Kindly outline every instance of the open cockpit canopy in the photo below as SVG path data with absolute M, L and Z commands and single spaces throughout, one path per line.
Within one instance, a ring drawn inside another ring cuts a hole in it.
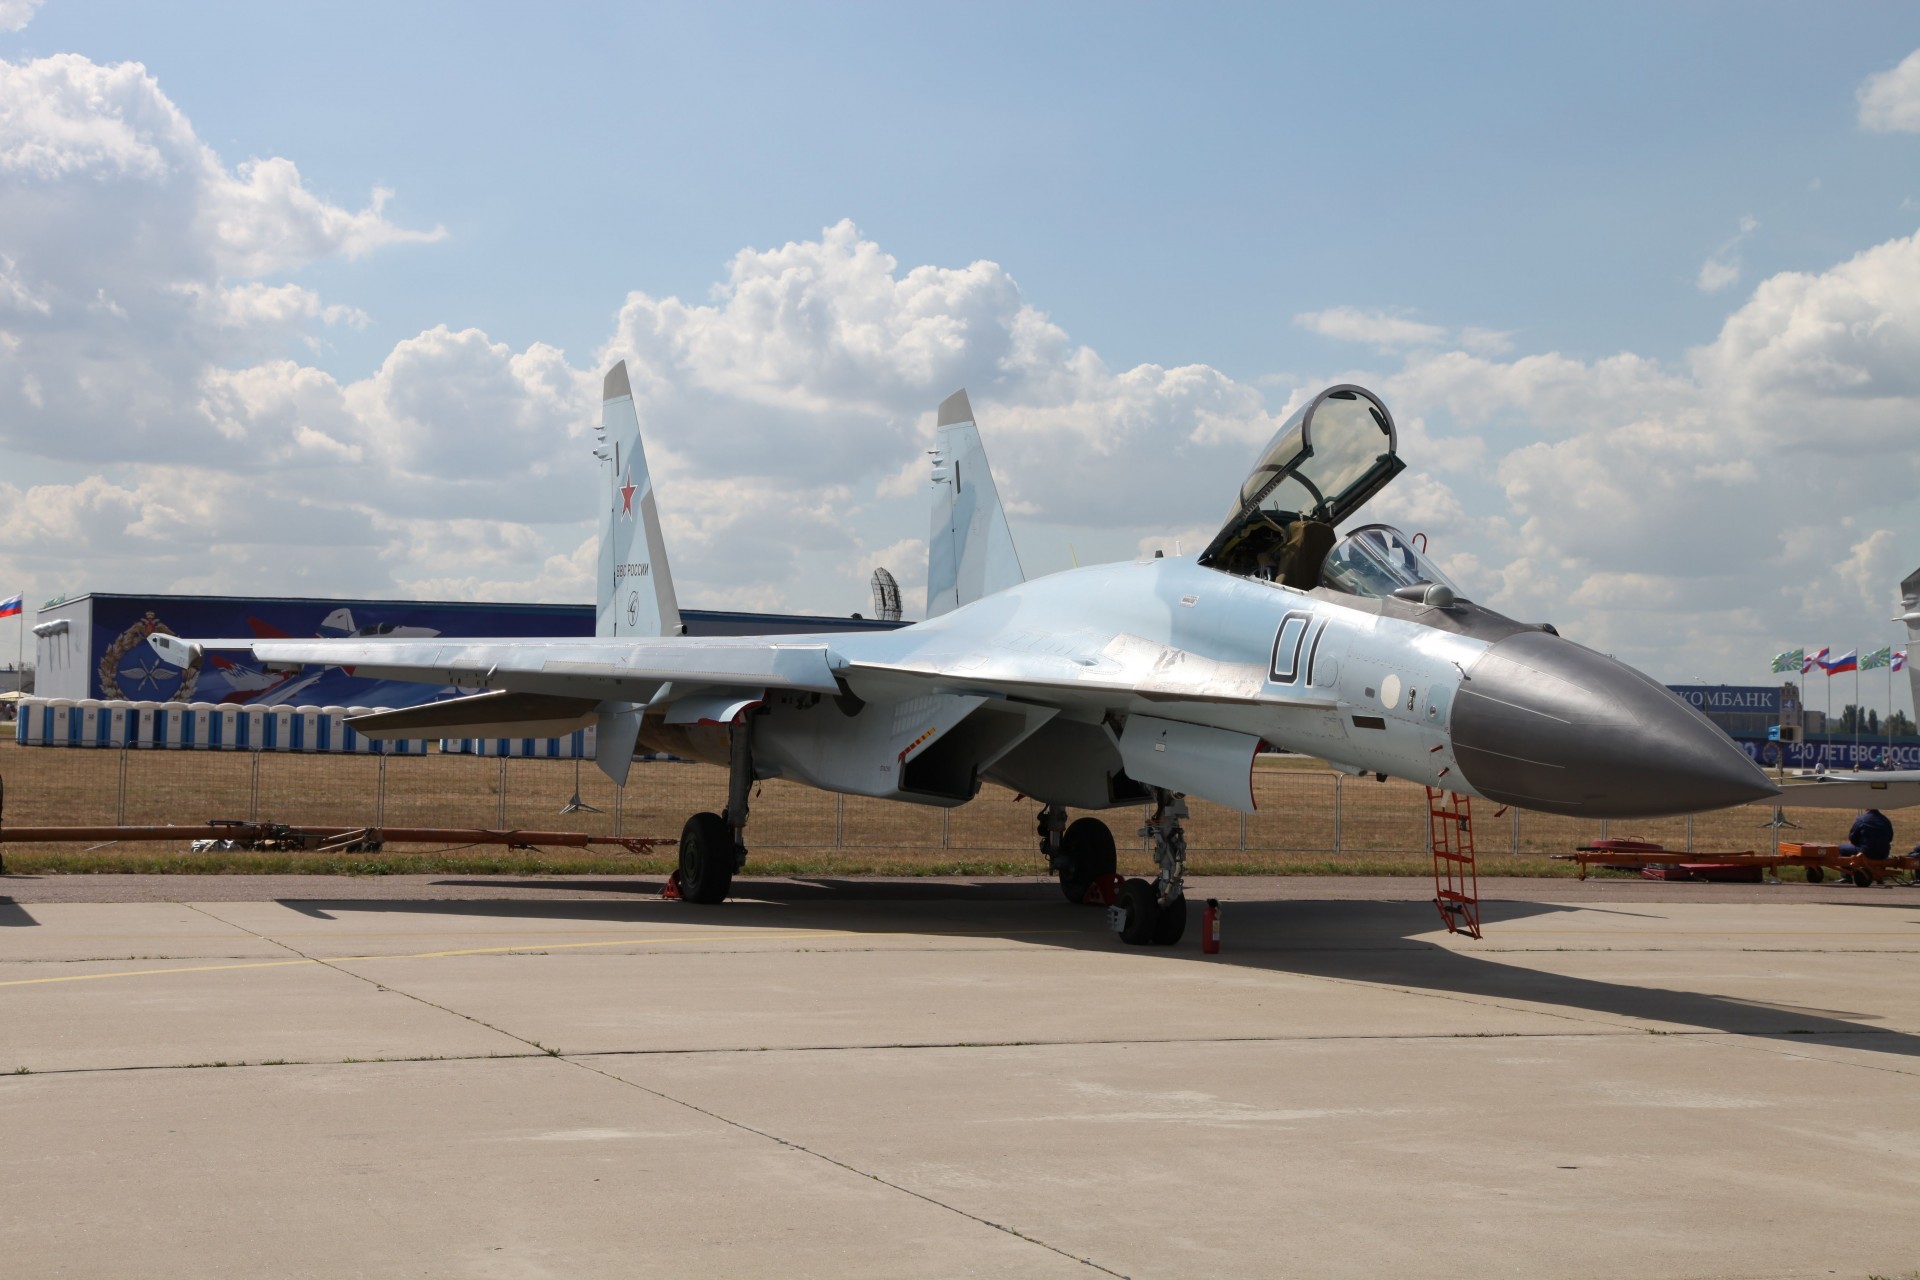
M 1377 397 L 1355 385 L 1339 385 L 1317 395 L 1282 425 L 1245 481 L 1224 526 L 1200 558 L 1200 563 L 1229 572 L 1281 581 L 1305 590 L 1319 584 L 1322 563 L 1334 546 L 1333 527 L 1353 513 L 1403 469 L 1391 416 Z

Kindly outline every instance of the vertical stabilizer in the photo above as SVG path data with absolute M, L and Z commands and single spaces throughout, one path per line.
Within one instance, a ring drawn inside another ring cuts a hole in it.
M 624 360 L 609 369 L 604 382 L 600 449 L 604 507 L 597 594 L 597 635 L 651 637 L 681 635 L 683 630 Z
M 1906 623 L 1909 638 L 1906 665 L 1910 680 L 1916 718 L 1920 720 L 1920 568 L 1916 570 L 1901 582 L 1902 614 L 1897 620 Z
M 929 543 L 927 616 L 931 618 L 1024 581 L 1024 576 L 966 392 L 961 389 L 942 402 L 938 409 L 933 477 L 933 506 Z

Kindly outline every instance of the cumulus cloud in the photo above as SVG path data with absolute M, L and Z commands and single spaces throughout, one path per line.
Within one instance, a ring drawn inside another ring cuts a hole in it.
M 1696 285 L 1703 292 L 1716 292 L 1737 283 L 1741 273 L 1738 263 L 1715 255 L 1703 262 L 1696 277 Z
M 1445 342 L 1449 336 L 1448 330 L 1440 326 L 1414 320 L 1406 316 L 1345 306 L 1320 311 L 1300 313 L 1293 318 L 1299 327 L 1339 340 L 1362 343 L 1388 350 L 1408 347 L 1431 346 Z
M 1014 278 L 997 263 L 906 268 L 844 221 L 811 240 L 737 254 L 710 300 L 697 303 L 634 292 L 623 306 L 600 363 L 627 358 L 675 558 L 699 581 L 730 582 L 734 598 L 806 604 L 778 584 L 804 581 L 827 557 L 843 578 L 863 577 L 874 504 L 890 504 L 907 529 L 923 528 L 932 407 L 958 386 L 969 388 L 1008 510 L 1101 529 L 1126 529 L 1142 511 L 1174 502 L 1211 512 L 1279 422 L 1260 392 L 1206 366 L 1112 368 L 1025 300 Z M 922 578 L 925 565 L 895 565 L 903 583 Z M 769 538 L 768 510 L 779 510 L 783 529 Z
M 43 0 L 0 0 L 0 33 L 14 32 L 23 29 L 30 21 Z
M 29 576 L 107 573 L 112 585 L 155 589 L 207 577 L 177 545 L 189 541 L 232 571 L 228 590 L 252 589 L 271 573 L 263 548 L 293 534 L 335 548 L 300 558 L 303 584 L 336 573 L 338 591 L 507 591 L 549 599 L 587 594 L 579 558 L 597 479 L 588 455 L 601 369 L 627 359 L 683 592 L 691 602 L 821 610 L 861 596 L 877 556 L 925 555 L 900 536 L 924 529 L 924 450 L 937 401 L 965 384 L 982 414 L 1009 508 L 1113 530 L 1172 502 L 1210 510 L 1276 423 L 1262 393 L 1205 366 L 1111 368 L 1023 298 L 1016 280 L 998 263 L 904 267 L 848 221 L 779 247 L 741 250 L 701 301 L 632 293 L 586 368 L 545 343 L 514 350 L 477 330 L 438 326 L 398 343 L 367 377 L 343 381 L 299 358 L 325 326 L 366 324 L 365 313 L 285 277 L 308 265 L 440 237 L 389 221 L 380 189 L 359 211 L 331 204 L 308 189 L 289 159 L 226 165 L 142 67 L 64 55 L 0 69 L 0 448 L 58 469 L 116 460 L 103 476 L 6 493 L 7 519 L 87 525 L 88 537 L 23 536 L 13 552 Z M 483 519 L 495 533 L 447 536 L 430 524 Z M 904 584 L 923 582 L 924 565 L 893 563 Z M 272 517 L 237 519 L 234 505 Z
M 1908 55 L 1894 68 L 1871 75 L 1861 84 L 1857 92 L 1859 122 L 1862 128 L 1878 132 L 1920 132 L 1920 49 Z
M 1438 441 L 1470 428 L 1491 462 L 1490 484 L 1465 471 L 1452 485 L 1463 512 L 1499 513 L 1492 519 L 1432 522 L 1438 540 L 1473 557 L 1482 577 L 1466 586 L 1519 617 L 1548 618 L 1585 641 L 1664 672 L 1678 653 L 1725 676 L 1759 678 L 1755 654 L 1808 641 L 1846 645 L 1887 640 L 1885 600 L 1894 582 L 1919 561 L 1920 451 L 1913 448 L 1920 408 L 1920 243 L 1920 235 L 1889 240 L 1822 271 L 1781 273 L 1763 281 L 1678 367 L 1629 353 L 1588 361 L 1553 353 L 1495 360 L 1459 351 L 1416 351 L 1374 381 L 1401 417 Z M 1444 510 L 1403 479 L 1379 501 L 1383 512 L 1402 502 L 1407 523 Z
M 1749 215 L 1740 219 L 1737 232 L 1714 251 L 1703 263 L 1696 277 L 1696 285 L 1703 292 L 1717 292 L 1738 282 L 1743 271 L 1739 253 L 1740 246 L 1758 227 L 1758 221 Z
M 0 62 L 0 334 L 0 444 L 35 457 L 81 461 L 107 456 L 167 462 L 236 439 L 231 418 L 221 431 L 201 408 L 223 371 L 280 353 L 309 335 L 313 324 L 365 323 L 355 308 L 325 302 L 306 287 L 273 278 L 329 258 L 356 256 L 388 244 L 436 239 L 442 232 L 405 229 L 384 218 L 380 191 L 358 212 L 332 205 L 305 188 L 292 162 L 269 158 L 230 169 L 196 137 L 188 121 L 139 64 L 102 66 L 68 53 L 19 64 Z
M 1404 313 L 1339 306 L 1319 311 L 1298 313 L 1294 318 L 1296 326 L 1332 339 L 1368 345 L 1383 353 L 1442 347 L 1450 343 L 1478 355 L 1498 355 L 1513 350 L 1513 333 L 1479 326 L 1464 326 L 1456 330 L 1415 319 Z
M 1111 368 L 1025 299 L 1011 273 L 996 263 L 903 266 L 848 221 L 778 247 L 742 250 L 699 301 L 632 293 L 586 366 L 545 343 L 514 349 L 477 330 L 439 326 L 397 343 L 371 374 L 348 381 L 301 359 L 326 326 L 366 324 L 364 313 L 288 277 L 306 266 L 440 237 L 391 222 L 382 189 L 357 211 L 320 198 L 283 157 L 227 165 L 142 67 L 64 55 L 0 67 L 0 449 L 55 471 L 107 466 L 103 475 L 7 492 L 6 519 L 86 524 L 88 537 L 23 536 L 11 553 L 30 579 L 154 589 L 207 579 L 215 562 L 231 572 L 230 590 L 254 589 L 275 574 L 267 548 L 294 534 L 330 549 L 299 557 L 302 589 L 332 574 L 339 592 L 488 591 L 551 599 L 588 594 L 579 558 L 598 481 L 588 453 L 602 368 L 627 359 L 683 594 L 693 603 L 823 610 L 861 599 L 877 558 L 925 554 L 900 535 L 924 530 L 924 460 L 934 404 L 964 384 L 980 409 L 1010 510 L 1116 530 L 1169 503 L 1210 511 L 1276 422 L 1262 393 L 1205 366 Z M 431 524 L 483 519 L 495 533 L 447 536 Z M 904 584 L 921 584 L 924 564 L 891 563 Z

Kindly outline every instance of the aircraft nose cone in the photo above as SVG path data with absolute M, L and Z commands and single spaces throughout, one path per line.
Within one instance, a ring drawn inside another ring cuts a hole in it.
M 1523 632 L 1498 641 L 1471 667 L 1456 696 L 1451 723 L 1454 755 L 1469 785 L 1491 800 L 1558 814 L 1594 817 L 1656 817 L 1727 807 L 1778 794 L 1778 790 L 1738 747 L 1700 714 L 1646 676 L 1607 657 L 1545 632 Z

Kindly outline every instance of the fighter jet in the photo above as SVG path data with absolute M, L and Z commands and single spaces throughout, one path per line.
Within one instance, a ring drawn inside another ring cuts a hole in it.
M 1121 885 L 1117 916 L 1125 942 L 1172 944 L 1184 930 L 1187 796 L 1253 811 L 1253 759 L 1268 744 L 1322 757 L 1352 775 L 1393 776 L 1540 811 L 1600 818 L 1658 816 L 1739 804 L 1777 791 L 1729 738 L 1655 681 L 1540 624 L 1518 622 L 1472 602 L 1400 531 L 1378 523 L 1337 531 L 1404 468 L 1388 408 L 1365 388 L 1339 384 L 1316 395 L 1283 424 L 1236 492 L 1220 531 L 1200 554 L 1078 568 L 1026 581 L 965 391 L 937 409 L 927 620 L 891 632 L 696 638 L 684 636 L 625 363 L 605 375 L 600 443 L 604 507 L 596 637 L 569 639 L 188 640 L 155 634 L 153 646 L 179 664 L 202 648 L 249 648 L 262 662 L 348 664 L 366 676 L 468 687 L 481 695 L 354 719 L 367 736 L 542 736 L 597 724 L 599 767 L 623 786 L 636 748 L 704 759 L 730 770 L 726 808 L 689 817 L 679 841 L 680 892 L 691 902 L 720 903 L 746 860 L 751 784 L 777 776 L 831 791 L 938 807 L 966 804 L 989 778 L 1037 801 L 1040 844 L 1067 897 L 1076 902 L 1117 864 L 1113 834 L 1100 818 L 1069 813 L 1150 805 L 1145 829 L 1159 873 Z

